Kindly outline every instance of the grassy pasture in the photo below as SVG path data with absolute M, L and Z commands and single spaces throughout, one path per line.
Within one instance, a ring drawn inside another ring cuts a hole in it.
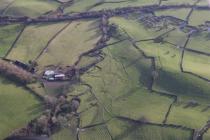
M 100 115 L 99 112 L 100 111 L 100 113 L 104 111 L 102 110 L 104 109 L 97 107 L 99 106 L 94 106 L 92 107 L 91 107 L 87 110 L 86 111 L 84 110 L 86 112 L 82 112 L 80 118 L 81 119 L 80 122 L 80 127 L 88 126 L 88 125 L 100 123 L 104 121 L 101 113 Z M 100 110 L 101 109 L 101 112 Z
M 195 36 L 192 36 L 188 43 L 187 48 L 189 48 L 203 52 L 210 53 L 210 42 L 209 37 L 210 39 L 209 33 L 205 32 L 201 33 Z
M 136 119 L 146 118 L 148 120 L 153 122 L 157 122 L 161 123 L 164 119 L 164 115 L 165 115 L 169 105 L 172 101 L 169 99 L 165 98 L 165 97 L 154 94 L 144 93 L 146 91 L 140 90 L 138 90 L 138 91 L 134 93 L 130 93 L 129 97 L 126 97 L 119 100 L 115 100 L 115 103 L 112 104 L 112 110 L 115 114 L 126 117 Z
M 110 19 L 110 23 L 113 23 L 119 26 L 120 29 L 122 30 L 121 33 L 124 34 L 123 31 L 124 29 L 134 40 L 139 41 L 137 40 L 151 39 L 156 37 L 164 33 L 169 30 L 171 29 L 164 29 L 158 32 L 155 31 L 150 29 L 145 29 L 144 26 L 141 25 L 138 21 L 130 19 L 131 20 L 120 17 L 114 17 Z
M 14 60 L 18 60 L 26 63 L 30 60 L 34 60 L 39 54 L 42 50 L 47 44 L 48 41 L 60 30 L 68 23 L 59 23 L 57 24 L 39 24 L 27 26 L 26 28 L 19 39 L 10 53 L 7 57 L 8 58 Z
M 178 103 L 177 103 L 172 107 L 171 112 L 170 114 L 167 122 L 170 123 L 181 125 L 193 128 L 199 129 L 204 126 L 209 119 L 210 115 L 210 111 L 206 105 L 201 105 L 194 107 L 187 107 L 187 103 L 180 102 Z
M 82 102 L 78 110 L 78 112 L 87 112 L 85 111 L 90 112 L 86 110 L 90 110 L 88 109 L 93 110 L 94 110 L 98 108 L 100 106 L 97 105 L 97 101 L 93 95 L 89 92 L 86 92 L 86 93 L 80 96 L 80 98 L 82 101 Z
M 3 12 L 14 0 L 1 0 L 0 3 L 0 16 Z
M 77 0 L 79 1 L 75 1 L 73 5 L 65 9 L 66 14 L 67 13 L 76 12 L 83 12 L 88 10 L 90 6 L 91 6 L 97 3 L 95 0 Z
M 183 63 L 183 67 L 185 71 L 193 72 L 194 73 L 201 76 L 206 78 L 209 79 L 210 79 L 210 57 L 208 56 L 200 55 L 195 53 L 187 52 L 186 50 Z
M 209 140 L 210 138 L 210 131 L 209 130 L 204 134 L 203 139 L 204 140 Z
M 0 123 L 1 121 L 0 130 L 0 139 L 1 139 L 7 136 L 13 131 L 19 128 L 23 127 L 31 120 L 41 113 L 42 109 L 38 100 L 29 92 L 21 87 L 17 86 L 13 83 L 9 81 L 8 81 L 1 77 L 0 82 Z
M 196 5 L 200 5 L 205 6 L 209 4 L 207 0 L 202 0 Z
M 119 120 L 118 119 L 114 119 L 107 123 L 108 128 L 114 139 L 119 140 L 138 140 L 136 139 L 143 140 L 186 140 L 190 138 L 191 136 L 191 135 L 190 131 L 183 130 L 174 128 L 164 127 L 154 126 L 150 125 L 136 124 L 131 122 Z
M 80 140 L 111 140 L 111 136 L 110 136 L 108 131 L 106 127 L 107 126 L 102 125 L 101 126 L 91 127 L 93 128 L 88 128 L 79 133 L 79 136 Z
M 190 15 L 189 24 L 195 26 L 200 25 L 205 23 L 206 20 L 207 22 L 210 17 L 210 13 L 209 15 L 210 12 L 208 10 L 202 11 L 194 10 L 191 16 Z
M 165 37 L 164 36 L 164 41 L 166 41 L 173 44 L 177 46 L 184 46 L 187 38 L 187 34 L 183 32 L 178 29 L 175 30 L 171 32 Z
M 158 16 L 163 16 L 161 15 L 167 16 L 171 16 L 185 20 L 185 19 L 187 16 L 190 10 L 191 9 L 180 9 L 178 10 L 171 10 L 161 11 L 157 11 L 156 14 Z
M 45 96 L 46 94 L 46 92 L 42 84 L 40 83 L 42 82 L 35 82 L 37 83 L 27 84 L 28 89 L 29 88 L 38 94 L 42 96 Z
M 98 35 L 99 31 L 97 29 L 98 26 L 97 21 L 93 20 L 95 21 L 80 21 L 72 22 L 66 30 L 65 30 L 51 42 L 47 50 L 38 60 L 39 67 L 43 67 L 47 65 L 63 65 L 65 66 L 74 64 L 77 60 L 80 54 L 89 50 L 95 47 L 95 45 L 98 40 L 100 36 Z
M 50 138 L 53 140 L 76 140 L 76 136 L 75 135 L 70 129 L 65 128 L 59 132 L 55 134 Z
M 52 10 L 56 10 L 59 5 L 60 4 L 55 1 L 49 0 L 15 0 L 14 3 L 11 4 L 3 14 L 5 15 L 18 16 L 23 16 L 36 17 L 41 15 L 47 12 Z
M 171 5 L 184 4 L 193 4 L 196 2 L 193 0 L 165 0 L 167 1 L 162 1 L 162 5 Z
M 210 96 L 208 90 L 209 92 L 209 84 L 206 82 L 200 79 L 195 77 L 188 74 L 181 73 L 180 67 L 181 55 L 181 49 L 176 48 L 172 45 L 165 43 L 161 44 L 157 43 L 153 43 L 152 41 L 147 41 L 149 42 L 140 42 L 136 44 L 149 56 L 154 56 L 156 59 L 156 64 L 158 69 L 159 75 L 155 82 L 154 87 L 154 88 L 158 90 L 163 91 L 177 95 L 182 98 L 178 98 L 180 99 L 194 99 L 202 101 L 204 100 L 207 102 Z M 170 32 L 166 38 L 165 36 L 165 40 L 178 45 L 181 46 L 185 45 L 186 38 L 185 34 L 177 30 Z M 124 28 L 132 37 L 135 36 L 134 38 L 138 35 L 138 31 L 140 26 L 142 26 L 135 22 L 137 21 L 133 21 L 131 22 L 126 24 L 126 27 Z M 121 26 L 121 22 L 124 26 L 124 19 L 120 18 L 116 18 L 115 19 L 115 20 L 119 21 L 114 23 L 120 26 Z M 144 31 L 142 36 L 147 35 L 147 31 Z M 134 22 L 137 25 L 139 26 L 134 26 Z M 138 37 L 141 35 L 140 32 Z
M 83 127 L 104 122 L 115 116 L 122 116 L 137 120 L 144 118 L 155 123 L 162 123 L 173 99 L 155 93 L 151 93 L 148 89 L 151 83 L 152 68 L 152 64 L 151 60 L 147 59 L 127 40 L 110 46 L 103 50 L 105 54 L 105 59 L 87 72 L 81 76 L 81 80 L 92 87 L 92 93 L 83 85 L 76 85 L 74 91 L 69 91 L 68 95 L 79 95 L 80 93 L 87 92 L 79 98 L 81 98 L 81 105 L 78 111 L 80 114 L 80 127 Z M 153 89 L 173 94 L 178 96 L 178 103 L 172 106 L 167 122 L 198 129 L 202 127 L 210 117 L 210 110 L 206 109 L 209 103 L 210 96 L 209 92 L 210 90 L 209 83 L 191 75 L 182 73 L 180 69 L 181 53 L 181 49 L 167 43 L 155 43 L 152 41 L 137 43 L 138 47 L 144 51 L 146 55 L 155 57 L 158 76 L 154 84 Z M 73 22 L 60 34 L 52 41 L 38 60 L 39 70 L 43 70 L 46 65 L 53 65 L 64 66 L 74 64 L 80 54 L 94 48 L 96 43 L 99 38 L 98 21 L 93 20 L 89 21 L 77 21 Z M 149 125 L 137 124 L 126 121 L 119 120 L 114 118 L 104 124 L 80 130 L 79 137 L 82 140 L 111 140 L 111 134 L 115 140 L 183 140 L 190 139 L 191 135 L 190 131 L 179 129 Z M 10 132 L 17 128 L 22 127 L 41 112 L 41 108 L 38 108 L 40 103 L 27 91 L 20 87 L 18 87 L 2 78 L 0 82 L 0 138 L 7 136 Z M 34 59 L 42 50 L 50 39 L 68 23 L 60 23 L 57 24 L 31 25 L 27 27 L 7 58 L 27 62 Z M 18 15 L 37 16 L 49 10 L 55 9 L 58 5 L 56 2 L 40 0 L 28 1 L 30 0 L 18 0 L 7 9 L 5 14 L 12 15 Z M 111 18 L 110 22 L 119 26 L 121 33 L 125 35 L 124 30 L 135 40 L 149 39 L 156 37 L 170 29 L 158 31 L 146 29 L 136 20 L 120 18 Z M 210 62 L 209 57 L 186 52 L 183 61 L 184 70 L 192 72 L 202 76 L 210 78 Z M 20 25 L 12 25 L 0 28 L 0 55 L 4 56 L 20 29 Z M 28 86 L 41 94 L 59 94 L 70 88 L 70 83 L 65 82 L 57 83 L 50 83 L 46 82 L 44 91 L 39 82 Z M 110 4 L 103 4 L 92 9 L 97 10 L 106 8 L 110 8 L 141 5 L 158 3 L 158 0 L 139 0 Z M 201 51 L 208 52 L 209 42 L 205 39 L 206 33 L 199 36 L 194 36 L 189 42 L 187 47 Z M 178 30 L 174 30 L 163 39 L 178 46 L 183 46 L 186 40 L 186 34 Z M 65 12 L 71 12 L 86 11 L 90 6 L 95 4 L 96 0 L 77 0 L 71 7 L 67 8 Z M 76 140 L 76 129 L 64 129 L 52 136 L 52 140 Z M 157 12 L 158 15 L 169 15 L 178 17 L 184 19 L 189 10 L 185 10 Z M 207 16 L 203 19 L 195 10 L 190 20 L 190 24 L 197 25 L 205 21 Z M 169 0 L 161 2 L 164 4 L 175 4 L 194 3 L 194 0 Z M 90 64 L 96 58 L 84 57 L 78 65 L 80 67 Z M 192 100 L 202 103 L 195 107 L 186 107 L 187 101 Z M 204 140 L 210 138 L 209 131 L 204 136 Z M 108 43 L 117 41 L 118 40 L 113 39 Z M 208 14 L 204 10 L 202 14 Z M 1 9 L 1 0 L 0 2 L 0 11 Z
M 127 2 L 123 2 L 111 3 L 105 3 L 100 5 L 93 8 L 93 10 L 109 9 L 119 8 L 120 7 L 135 6 L 140 6 L 147 5 L 158 4 L 158 0 L 138 0 L 132 1 L 134 0 L 128 0 Z M 111 0 L 106 0 L 106 2 L 108 2 Z M 121 0 L 117 0 L 119 1 Z
M 179 65 L 180 65 L 181 57 L 181 50 L 178 49 L 166 44 L 157 44 L 150 42 L 141 42 L 140 44 L 139 42 L 139 47 L 144 51 L 145 51 L 147 55 L 156 57 L 156 64 L 158 65 L 159 69 L 159 75 L 157 79 L 155 81 L 154 88 L 158 90 L 163 91 L 174 94 L 178 96 L 180 100 L 184 99 L 194 99 L 200 101 L 204 103 L 207 103 L 210 96 L 209 93 L 209 83 L 206 82 L 200 79 L 188 74 L 181 73 Z
M 12 45 L 12 44 L 15 40 L 22 27 L 21 25 L 15 24 L 16 25 L 1 26 L 0 29 L 0 57 L 4 57 L 5 55 L 8 51 Z
M 50 137 L 51 139 L 52 140 L 77 140 L 77 120 L 79 120 L 75 117 L 71 117 L 71 119 L 66 123 L 71 124 L 67 126 L 69 127 L 62 126 L 60 131 L 54 134 Z
M 149 79 L 151 72 L 150 68 L 151 66 L 151 62 L 143 58 L 141 54 L 128 43 L 130 42 L 124 42 L 111 46 L 105 50 L 106 56 L 105 60 L 97 65 L 102 68 L 100 71 L 96 72 L 92 75 L 86 74 L 82 76 L 82 80 L 89 84 L 93 87 L 93 90 L 100 103 L 102 103 L 104 107 L 115 115 L 119 115 L 126 116 L 132 118 L 139 119 L 137 118 L 145 117 L 152 121 L 161 122 L 164 118 L 164 116 L 172 100 L 166 97 L 150 93 L 147 89 L 149 83 Z M 113 85 L 117 85 L 114 89 Z
M 103 107 L 99 105 L 95 105 L 97 106 L 94 106 L 85 111 L 86 112 L 81 113 L 80 120 L 80 127 L 83 127 L 96 124 L 102 123 L 110 119 L 110 117 L 107 113 L 103 108 Z
M 73 5 L 65 9 L 66 14 L 67 13 L 72 12 L 79 12 L 91 10 L 95 10 L 108 9 L 113 9 L 118 7 L 135 6 L 139 6 L 153 4 L 157 4 L 158 2 L 158 0 L 138 0 L 134 1 L 130 0 L 127 0 L 127 2 L 120 2 L 120 0 L 111 1 L 111 2 L 115 2 L 117 3 L 105 3 L 95 6 L 95 4 L 99 3 L 96 0 L 77 0 L 79 1 L 75 1 Z M 105 0 L 105 2 L 110 2 L 110 1 L 111 0 Z

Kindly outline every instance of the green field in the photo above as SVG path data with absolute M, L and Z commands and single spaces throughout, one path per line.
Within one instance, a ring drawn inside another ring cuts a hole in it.
M 4 138 L 10 134 L 13 131 L 21 127 L 23 127 L 31 120 L 38 116 L 42 111 L 42 107 L 40 103 L 30 92 L 19 86 L 14 84 L 14 83 L 5 79 L 1 77 L 0 80 L 0 123 L 1 121 L 0 130 L 0 139 Z
M 171 5 L 174 4 L 172 5 L 179 4 L 192 4 L 196 1 L 190 0 L 165 0 L 167 1 L 163 1 L 162 4 L 167 5 Z
M 3 14 L 4 15 L 21 16 L 25 16 L 36 17 L 41 15 L 52 10 L 56 10 L 56 9 L 59 5 L 60 4 L 54 1 L 48 0 L 16 0 L 6 8 Z M 1 5 L 2 1 L 0 1 L 0 5 Z M 4 0 L 3 0 L 3 3 L 5 3 Z
M 110 136 L 107 128 L 105 127 L 107 126 L 103 126 L 103 125 L 101 126 L 90 128 L 85 129 L 84 132 L 80 132 L 79 137 L 81 140 L 100 140 L 98 139 L 103 140 L 111 140 L 111 136 Z
M 94 48 L 94 44 L 97 42 L 98 38 L 98 33 L 96 29 L 93 28 L 97 26 L 97 21 L 80 21 L 78 22 L 73 22 L 59 35 L 50 43 L 47 49 L 44 53 L 38 60 L 39 67 L 43 67 L 47 65 L 62 65 L 60 66 L 72 65 L 76 62 L 80 54 Z M 71 34 L 70 36 L 68 35 Z
M 131 140 L 136 139 L 151 140 L 155 139 L 156 140 L 186 140 L 190 138 L 191 136 L 191 132 L 189 131 L 173 128 L 167 127 L 162 127 L 149 125 L 145 125 L 132 122 L 123 120 L 113 119 L 107 125 L 114 139 L 119 140 Z
M 194 53 L 186 52 L 184 58 L 183 66 L 184 70 L 191 72 L 192 72 L 208 79 L 210 79 L 210 72 L 208 70 L 210 67 L 210 58 L 209 56 L 199 55 Z
M 187 46 L 187 48 L 193 49 L 196 50 L 203 52 L 209 53 L 210 52 L 209 50 L 210 46 L 209 45 L 210 42 L 209 37 L 209 33 L 207 32 L 203 32 L 205 33 L 200 33 L 195 36 L 192 37 L 189 42 Z
M 83 80 L 88 83 L 93 87 L 93 90 L 98 99 L 100 103 L 104 105 L 104 107 L 115 115 L 126 116 L 131 118 L 136 119 L 143 117 L 147 118 L 151 121 L 155 121 L 159 122 L 163 121 L 165 113 L 166 113 L 168 106 L 172 101 L 170 98 L 165 97 L 150 93 L 146 89 L 149 83 L 150 67 L 151 64 L 149 60 L 144 59 L 142 55 L 139 53 L 127 42 L 123 42 L 111 47 L 106 51 L 106 59 L 98 65 L 102 70 L 94 73 L 94 75 L 90 74 L 84 75 Z M 112 85 L 117 85 L 117 88 L 112 89 Z M 139 107 L 144 105 L 144 108 Z M 156 106 L 157 103 L 160 106 Z M 127 108 L 125 112 L 124 108 Z M 125 55 L 127 53 L 130 55 Z
M 208 130 L 207 133 L 206 132 L 203 138 L 204 140 L 208 140 L 210 137 L 210 132 Z
M 177 124 L 185 126 L 192 128 L 194 128 L 198 129 L 202 127 L 209 120 L 210 114 L 209 110 L 208 109 L 206 110 L 204 109 L 208 106 L 202 105 L 201 105 L 194 107 L 189 107 L 188 108 L 187 103 L 176 103 L 172 108 L 171 113 L 168 119 L 168 123 Z
M 208 1 L 204 0 L 202 0 L 197 4 L 200 5 L 205 5 L 205 6 L 209 4 Z
M 128 35 L 132 37 L 132 39 L 134 39 L 136 41 L 142 40 L 155 38 L 156 37 L 170 30 L 171 29 L 164 29 L 158 32 L 156 32 L 153 30 L 147 29 L 138 22 L 135 20 L 133 20 L 137 17 L 134 16 L 132 20 L 132 15 L 130 21 L 129 19 L 121 18 L 122 17 L 112 18 L 110 19 L 110 23 L 113 23 L 119 26 L 121 33 L 122 31 L 122 36 L 123 34 L 127 34 L 123 32 L 126 31 Z
M 187 16 L 190 10 L 188 9 L 182 9 L 180 10 L 174 10 L 160 11 L 159 11 L 155 13 L 159 16 L 165 15 L 163 16 L 173 16 L 177 18 L 185 20 L 185 19 Z
M 14 1 L 12 0 L 1 0 L 0 3 L 0 13 L 2 14 L 7 7 Z
M 7 57 L 8 58 L 14 60 L 18 59 L 16 60 L 22 61 L 27 63 L 30 60 L 34 60 L 41 52 L 51 38 L 67 24 L 68 23 L 59 23 L 57 24 L 39 24 L 28 26 L 26 28 L 17 42 Z
M 125 1 L 117 0 L 113 1 L 109 0 L 105 0 L 100 3 L 100 1 L 90 0 L 77 0 L 73 5 L 65 9 L 65 12 L 68 13 L 80 12 L 94 10 L 108 9 L 112 8 L 113 9 L 118 7 L 135 6 L 139 6 L 153 4 L 157 4 L 158 2 L 158 0 L 134 0 L 136 1 L 130 0 Z M 114 3 L 112 3 L 112 2 L 116 2 Z
M 182 73 L 179 66 L 181 59 L 181 54 L 180 50 L 168 45 L 161 44 L 161 45 L 156 44 L 158 45 L 151 43 L 139 43 L 139 47 L 143 50 L 149 55 L 155 56 L 158 58 L 156 63 L 159 67 L 159 75 L 154 85 L 156 89 L 170 93 L 178 95 L 181 99 L 191 99 L 200 100 L 203 102 L 204 100 L 208 101 L 209 95 L 209 91 L 208 93 L 209 88 L 209 84 L 206 82 L 202 80 L 191 75 Z M 193 61 L 193 56 L 196 56 L 194 55 L 189 55 L 190 59 L 184 59 L 188 57 L 188 53 L 186 53 L 186 54 L 183 61 L 184 65 Z M 170 82 L 167 81 L 172 81 Z
M 4 57 L 11 47 L 17 36 L 21 29 L 22 28 L 24 28 L 20 25 L 9 25 L 7 26 L 2 26 L 0 29 L 0 57 Z
M 64 128 L 64 129 L 57 133 L 51 137 L 52 139 L 53 140 L 76 140 L 76 138 L 74 134 L 73 134 L 71 130 Z
M 190 17 L 189 24 L 195 26 L 203 24 L 206 20 L 207 19 L 209 19 L 210 18 L 209 11 L 197 11 L 195 9 Z

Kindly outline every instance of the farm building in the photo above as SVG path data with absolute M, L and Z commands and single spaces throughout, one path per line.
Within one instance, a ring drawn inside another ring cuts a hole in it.
M 16 60 L 16 61 L 13 62 L 13 64 L 23 69 L 32 73 L 36 72 L 35 71 L 35 69 L 30 67 L 30 66 L 22 62 Z
M 46 70 L 44 73 L 42 78 L 50 81 L 60 80 L 64 80 L 66 77 L 66 75 L 62 73 L 58 73 L 52 70 Z

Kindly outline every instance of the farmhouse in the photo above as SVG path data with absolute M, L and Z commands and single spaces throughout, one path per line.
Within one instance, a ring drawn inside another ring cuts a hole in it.
M 46 70 L 44 73 L 42 78 L 50 81 L 61 80 L 65 80 L 66 79 L 66 75 L 62 73 L 59 73 L 53 70 Z

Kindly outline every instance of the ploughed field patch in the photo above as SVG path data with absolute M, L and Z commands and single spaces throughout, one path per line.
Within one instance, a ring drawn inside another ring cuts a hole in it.
M 3 0 L 0 3 L 0 24 L 0 55 L 2 64 L 0 68 L 0 139 L 16 136 L 41 136 L 48 137 L 53 140 L 134 140 L 138 139 L 147 140 L 184 140 L 191 139 L 200 140 L 200 138 L 209 139 L 209 127 L 210 107 L 209 103 L 210 95 L 209 90 L 210 74 L 209 67 L 210 63 L 209 40 L 209 11 L 206 0 L 120 0 L 116 1 L 108 0 L 73 0 L 67 1 L 45 0 L 11 0 L 7 1 Z M 23 17 L 23 21 L 15 23 L 13 17 Z M 134 7 L 148 6 L 140 10 L 130 11 Z M 31 80 L 21 81 L 28 76 Z M 78 16 L 77 12 L 85 12 Z M 94 15 L 94 11 L 101 14 Z M 158 5 L 163 7 L 158 9 Z

